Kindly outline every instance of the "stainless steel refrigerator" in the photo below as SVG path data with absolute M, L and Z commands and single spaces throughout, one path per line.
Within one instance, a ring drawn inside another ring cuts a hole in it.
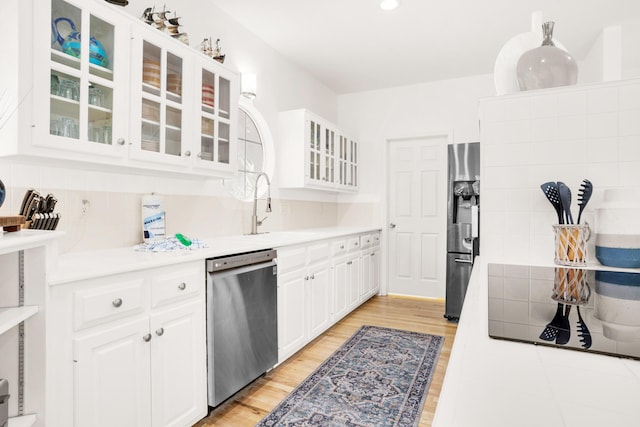
M 452 321 L 458 321 L 465 296 L 475 256 L 478 255 L 479 241 L 480 189 L 480 143 L 453 144 L 448 146 L 448 200 L 447 229 L 447 261 L 446 284 L 445 317 Z

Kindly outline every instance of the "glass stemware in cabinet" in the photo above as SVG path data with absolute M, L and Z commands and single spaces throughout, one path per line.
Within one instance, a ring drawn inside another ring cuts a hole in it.
M 111 144 L 110 128 L 113 117 L 113 102 L 114 80 L 113 74 L 115 34 L 115 26 L 92 14 L 87 15 L 80 7 L 63 0 L 51 0 L 50 97 L 50 125 L 49 134 L 86 141 Z M 89 40 L 88 57 L 82 57 L 81 40 Z

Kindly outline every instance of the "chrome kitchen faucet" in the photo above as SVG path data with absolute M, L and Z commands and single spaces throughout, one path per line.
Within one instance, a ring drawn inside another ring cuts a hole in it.
M 266 208 L 265 212 L 269 213 L 272 212 L 271 206 L 270 187 L 270 180 L 267 174 L 263 172 L 257 174 L 254 191 L 253 210 L 251 228 L 250 234 L 253 235 L 258 234 L 257 229 L 258 226 L 262 225 L 263 221 L 266 220 L 266 217 L 261 220 L 258 220 L 257 215 L 257 201 L 258 183 L 261 176 L 265 177 L 267 184 L 267 191 Z

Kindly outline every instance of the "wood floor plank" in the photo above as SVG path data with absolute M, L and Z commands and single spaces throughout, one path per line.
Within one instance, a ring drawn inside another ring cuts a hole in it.
M 427 427 L 432 425 L 433 418 L 454 339 L 457 325 L 444 319 L 444 301 L 437 300 L 392 296 L 376 296 L 365 303 L 280 365 L 257 380 L 214 410 L 204 419 L 197 423 L 195 427 L 245 427 L 254 426 L 312 372 L 363 325 L 379 326 L 407 330 L 444 336 L 445 340 L 439 357 L 420 422 L 419 427 Z

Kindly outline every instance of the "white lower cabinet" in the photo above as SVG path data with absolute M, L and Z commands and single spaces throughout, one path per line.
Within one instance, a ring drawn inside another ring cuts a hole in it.
M 151 399 L 151 382 L 149 365 L 151 350 L 150 346 L 141 338 L 149 332 L 149 319 L 139 318 L 114 327 L 106 327 L 92 334 L 74 340 L 74 409 L 74 426 L 106 427 L 113 426 L 131 427 L 151 425 L 151 412 L 149 411 Z
M 278 334 L 279 362 L 283 361 L 325 330 L 331 325 L 332 316 L 331 293 L 331 265 L 329 261 L 329 242 L 315 242 L 306 246 L 298 246 L 290 248 L 282 248 L 278 250 Z
M 59 426 L 92 427 L 146 427 L 183 427 L 192 425 L 207 414 L 206 386 L 205 282 L 204 261 L 183 264 L 104 277 L 54 287 L 53 294 L 55 327 L 60 328 L 60 343 L 54 357 L 63 361 L 72 358 L 72 367 L 69 372 L 62 369 L 57 379 L 61 390 L 71 390 L 73 409 L 56 408 Z M 63 396 L 58 402 L 66 402 Z M 72 421 L 67 418 L 72 414 Z
M 362 236 L 349 236 L 292 247 L 278 248 L 278 330 L 279 362 L 282 362 L 372 296 L 378 293 L 380 285 L 379 233 Z M 364 244 L 368 247 L 364 250 L 360 247 Z

